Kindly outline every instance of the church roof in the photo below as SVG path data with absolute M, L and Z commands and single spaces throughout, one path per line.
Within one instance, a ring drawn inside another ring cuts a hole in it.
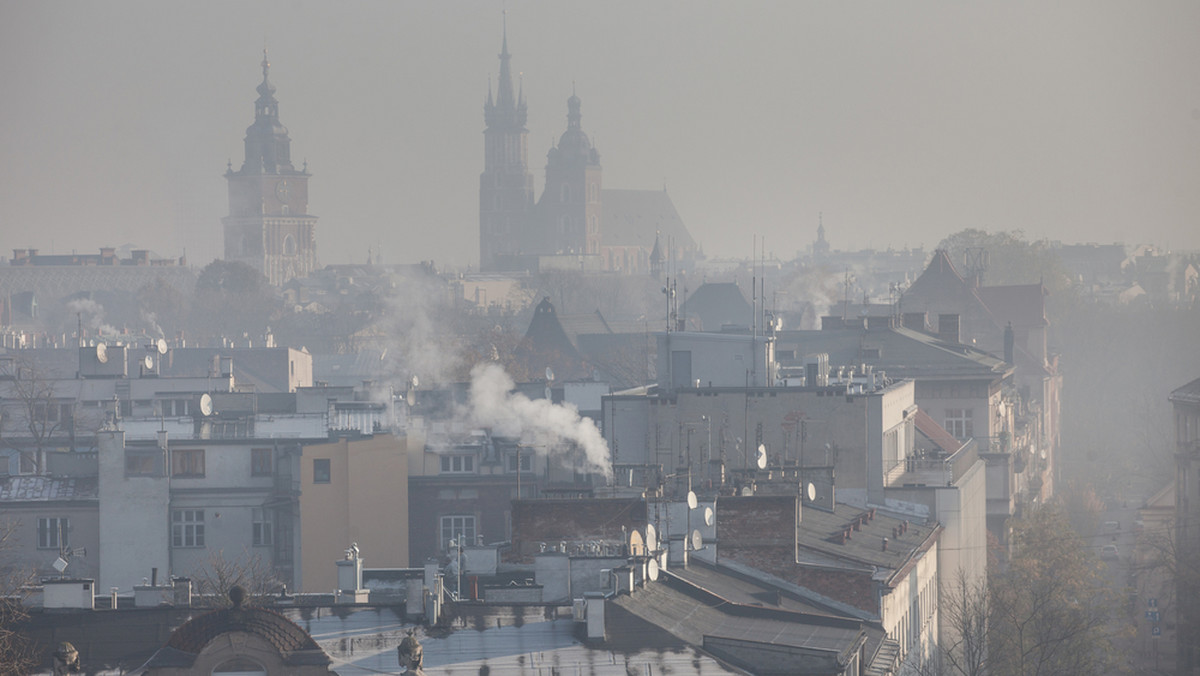
M 652 249 L 656 235 L 661 234 L 662 240 L 672 242 L 672 248 L 695 249 L 696 245 L 665 190 L 601 189 L 601 221 L 602 244 L 606 246 L 640 246 L 648 251 Z
M 720 331 L 725 324 L 731 324 L 749 328 L 753 320 L 753 308 L 738 285 L 732 282 L 724 283 L 709 282 L 703 284 L 684 301 L 680 309 L 681 315 L 687 317 L 699 317 L 702 330 L 710 332 Z

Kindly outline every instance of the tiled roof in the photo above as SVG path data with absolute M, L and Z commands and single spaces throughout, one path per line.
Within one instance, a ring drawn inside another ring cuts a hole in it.
M 927 437 L 943 451 L 948 454 L 953 454 L 963 445 L 923 410 L 919 409 L 914 418 L 915 425 L 920 432 Z
M 33 502 L 67 500 L 98 500 L 98 477 L 88 477 L 60 478 L 41 476 L 12 476 L 0 478 L 0 502 Z
M 601 193 L 602 213 L 602 225 L 601 230 L 604 246 L 623 246 L 638 245 L 649 251 L 653 246 L 657 232 L 665 243 L 669 237 L 677 248 L 694 249 L 696 245 L 665 190 L 602 189 Z

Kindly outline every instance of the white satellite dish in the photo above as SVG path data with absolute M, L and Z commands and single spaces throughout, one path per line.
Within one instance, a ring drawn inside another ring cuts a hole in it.
M 418 376 L 414 374 L 411 378 L 411 387 L 414 389 L 418 388 L 419 384 L 419 380 Z
M 814 483 L 809 482 L 806 487 L 806 493 L 807 497 L 810 502 L 815 501 L 816 497 L 816 488 Z
M 744 486 L 741 490 L 741 496 L 753 496 L 753 489 L 749 486 Z
M 697 529 L 692 531 L 691 538 L 691 543 L 693 551 L 702 549 L 704 545 L 703 541 L 703 537 L 700 531 Z
M 650 581 L 657 581 L 659 574 L 659 566 L 656 559 L 651 558 L 647 565 L 647 576 Z
M 108 361 L 107 349 L 105 343 L 98 343 L 95 348 L 95 353 L 97 361 L 102 364 Z
M 144 368 L 148 371 L 152 371 L 154 367 L 154 361 L 152 356 L 146 355 L 143 359 L 143 364 Z
M 689 491 L 687 495 L 687 502 L 689 509 L 696 509 L 698 505 L 697 495 L 693 491 Z
M 629 554 L 632 556 L 641 556 L 645 554 L 645 548 L 643 539 L 641 535 L 637 530 L 630 531 L 629 540 Z
M 202 415 L 206 417 L 210 416 L 214 413 L 212 397 L 207 392 L 201 395 L 199 407 Z
M 167 344 L 165 340 L 159 337 L 156 342 L 155 346 L 159 354 L 163 355 L 167 354 L 168 348 Z
M 648 552 L 652 552 L 658 549 L 657 533 L 653 524 L 647 524 L 645 541 Z
M 706 507 L 704 514 L 704 521 L 707 527 L 714 525 L 715 515 L 711 507 Z
M 756 464 L 759 469 L 765 469 L 767 465 L 767 454 L 765 445 L 759 443 Z

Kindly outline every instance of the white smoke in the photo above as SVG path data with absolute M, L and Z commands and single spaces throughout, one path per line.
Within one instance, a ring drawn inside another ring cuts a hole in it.
M 580 416 L 576 407 L 570 404 L 556 404 L 547 399 L 531 399 L 520 393 L 513 392 L 515 382 L 501 366 L 490 363 L 480 363 L 471 370 L 469 419 L 472 424 L 492 429 L 497 435 L 521 438 L 523 442 L 532 442 L 536 445 L 545 444 L 548 453 L 552 455 L 566 443 L 572 443 L 582 451 L 587 470 L 611 477 L 612 473 L 609 449 L 594 422 Z
M 118 335 L 118 330 L 103 321 L 105 312 L 103 306 L 91 299 L 81 298 L 68 302 L 67 309 L 81 317 L 83 325 L 102 336 L 109 335 Z

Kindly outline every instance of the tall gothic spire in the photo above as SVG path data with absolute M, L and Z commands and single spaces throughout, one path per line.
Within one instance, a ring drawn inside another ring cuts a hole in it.
M 247 130 L 245 140 L 246 158 L 242 171 L 270 174 L 293 171 L 290 159 L 290 143 L 287 130 L 279 121 L 277 101 L 274 94 L 276 89 L 269 79 L 270 63 L 264 48 L 262 66 L 263 79 L 256 89 L 259 96 L 255 103 L 255 121 Z
M 526 120 L 526 106 L 522 89 L 519 95 L 515 97 L 511 63 L 511 55 L 508 50 L 506 16 L 505 12 L 503 26 L 502 49 L 499 55 L 500 68 L 494 104 L 491 98 L 491 89 L 489 84 L 489 99 L 485 106 L 485 120 L 488 126 L 524 127 Z

